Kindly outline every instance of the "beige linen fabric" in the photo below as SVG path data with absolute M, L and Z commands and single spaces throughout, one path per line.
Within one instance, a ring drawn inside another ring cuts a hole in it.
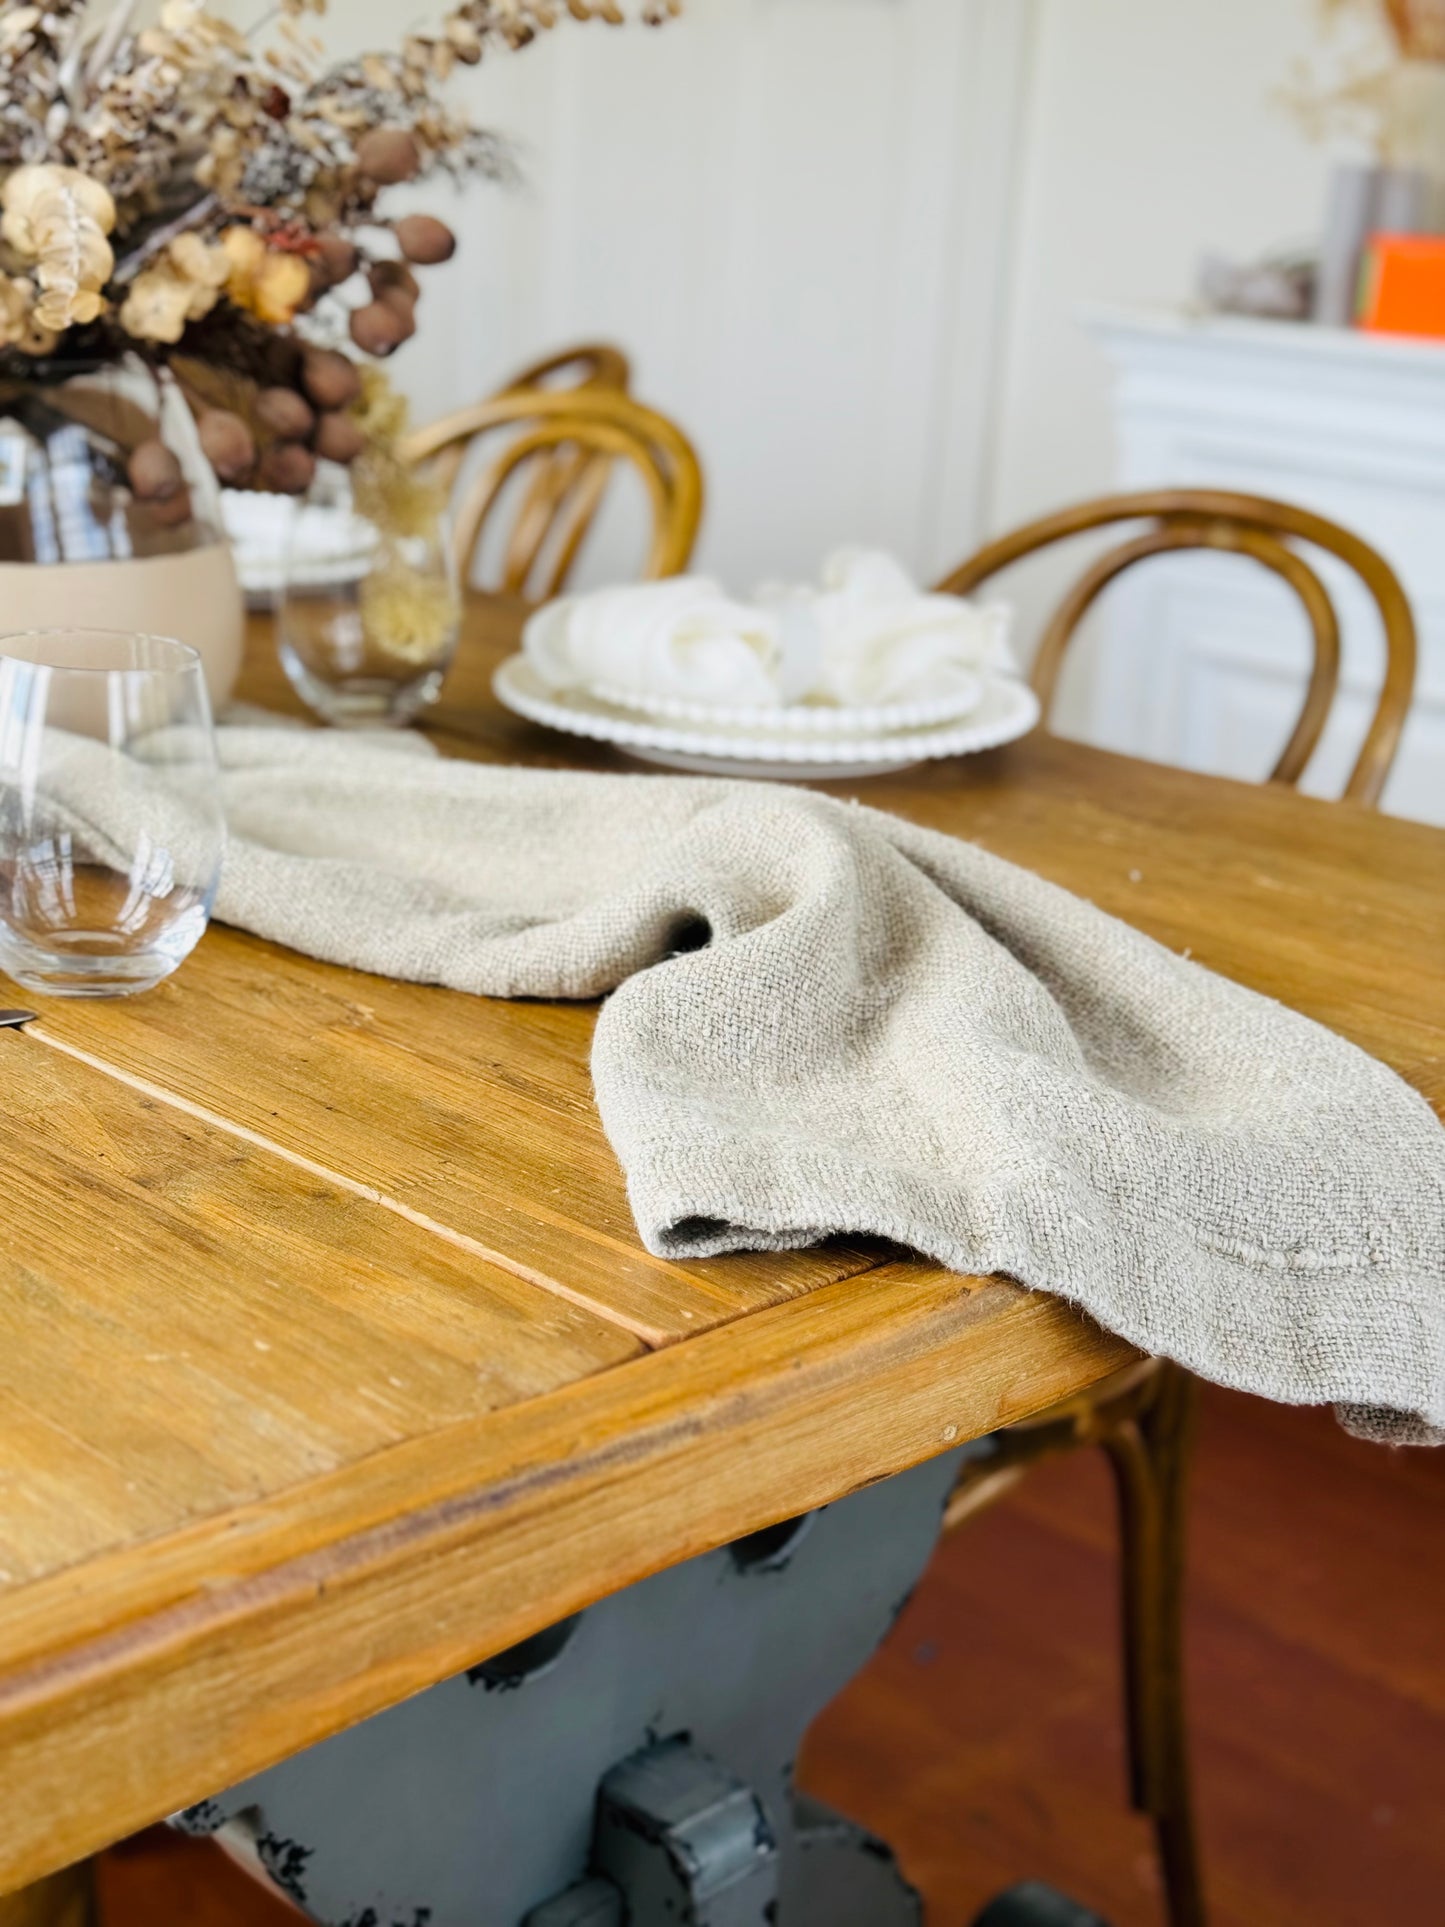
M 604 997 L 592 1057 L 597 1100 L 648 1249 L 675 1256 L 806 1245 L 833 1233 L 878 1233 L 964 1272 L 1000 1272 L 1081 1305 L 1105 1326 L 1214 1380 L 1288 1402 L 1334 1402 L 1351 1430 L 1403 1443 L 1445 1442 L 1445 1133 L 1423 1100 L 1385 1067 L 1303 1017 L 1194 965 L 1062 890 L 968 844 L 799 789 L 736 782 L 496 768 L 439 759 L 413 742 L 233 727 L 219 731 L 231 839 L 217 915 L 312 955 L 384 974 L 497 997 Z

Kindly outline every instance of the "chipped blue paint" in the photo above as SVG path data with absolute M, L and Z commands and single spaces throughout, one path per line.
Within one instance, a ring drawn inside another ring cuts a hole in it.
M 313 1920 L 337 1927 L 621 1927 L 914 1927 L 922 1912 L 884 1844 L 794 1792 L 790 1766 L 806 1729 L 882 1640 L 934 1548 L 959 1454 L 951 1453 L 827 1507 L 661 1573 L 191 1810 L 181 1824 L 210 1831 L 217 1815 L 249 1831 L 272 1878 Z M 656 1785 L 675 1794 L 689 1782 L 684 1759 L 710 1761 L 737 1796 L 713 1817 L 744 1829 L 730 1837 L 742 1874 L 723 1900 L 709 1893 L 707 1851 L 722 1851 L 704 1823 L 679 1812 L 666 1848 L 610 1862 L 600 1790 L 620 1763 L 669 1750 L 677 1773 Z

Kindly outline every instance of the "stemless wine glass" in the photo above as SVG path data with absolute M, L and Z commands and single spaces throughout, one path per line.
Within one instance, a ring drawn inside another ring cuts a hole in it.
M 102 996 L 142 992 L 169 976 L 192 950 L 206 927 L 219 878 L 225 836 L 208 699 L 199 654 L 179 641 L 147 635 L 76 630 L 0 636 L 0 968 L 24 988 L 53 995 Z
M 365 513 L 344 470 L 324 471 L 293 521 L 278 617 L 280 657 L 292 686 L 322 719 L 336 726 L 404 725 L 436 698 L 458 643 L 461 608 L 443 508 L 418 490 L 404 519 L 386 515 L 384 500 Z

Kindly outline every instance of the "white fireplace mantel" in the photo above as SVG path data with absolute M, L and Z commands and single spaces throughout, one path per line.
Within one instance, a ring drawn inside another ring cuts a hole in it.
M 1084 323 L 1114 364 L 1119 486 L 1129 488 L 1189 485 L 1241 489 L 1294 502 L 1340 522 L 1377 546 L 1399 572 L 1421 627 L 1421 662 L 1411 719 L 1385 802 L 1395 812 L 1445 824 L 1445 345 L 1294 324 L 1199 316 L 1167 310 L 1093 308 Z M 1309 648 L 1304 619 L 1285 588 L 1243 560 L 1204 554 L 1149 563 L 1122 582 L 1107 608 L 1091 701 L 1091 734 L 1134 754 L 1250 778 L 1261 777 L 1286 737 L 1298 708 Z M 1371 606 L 1347 571 L 1322 565 L 1346 625 L 1342 693 L 1305 787 L 1337 794 L 1366 724 L 1382 667 L 1383 647 Z

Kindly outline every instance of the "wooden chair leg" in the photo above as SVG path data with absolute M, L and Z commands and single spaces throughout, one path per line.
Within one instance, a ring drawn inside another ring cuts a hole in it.
M 92 1862 L 84 1862 L 42 1882 L 0 1898 L 0 1927 L 95 1927 L 96 1919 Z
M 1184 1690 L 1183 1620 L 1187 1473 L 1197 1402 L 1197 1384 L 1184 1369 L 1169 1363 L 1157 1374 L 1155 1395 L 1141 1412 L 1106 1430 L 1101 1438 L 1115 1472 L 1121 1522 L 1124 1661 L 1132 1800 L 1153 1822 L 1161 1861 L 1170 1927 L 1205 1927 L 1206 1916 L 1191 1797 Z

